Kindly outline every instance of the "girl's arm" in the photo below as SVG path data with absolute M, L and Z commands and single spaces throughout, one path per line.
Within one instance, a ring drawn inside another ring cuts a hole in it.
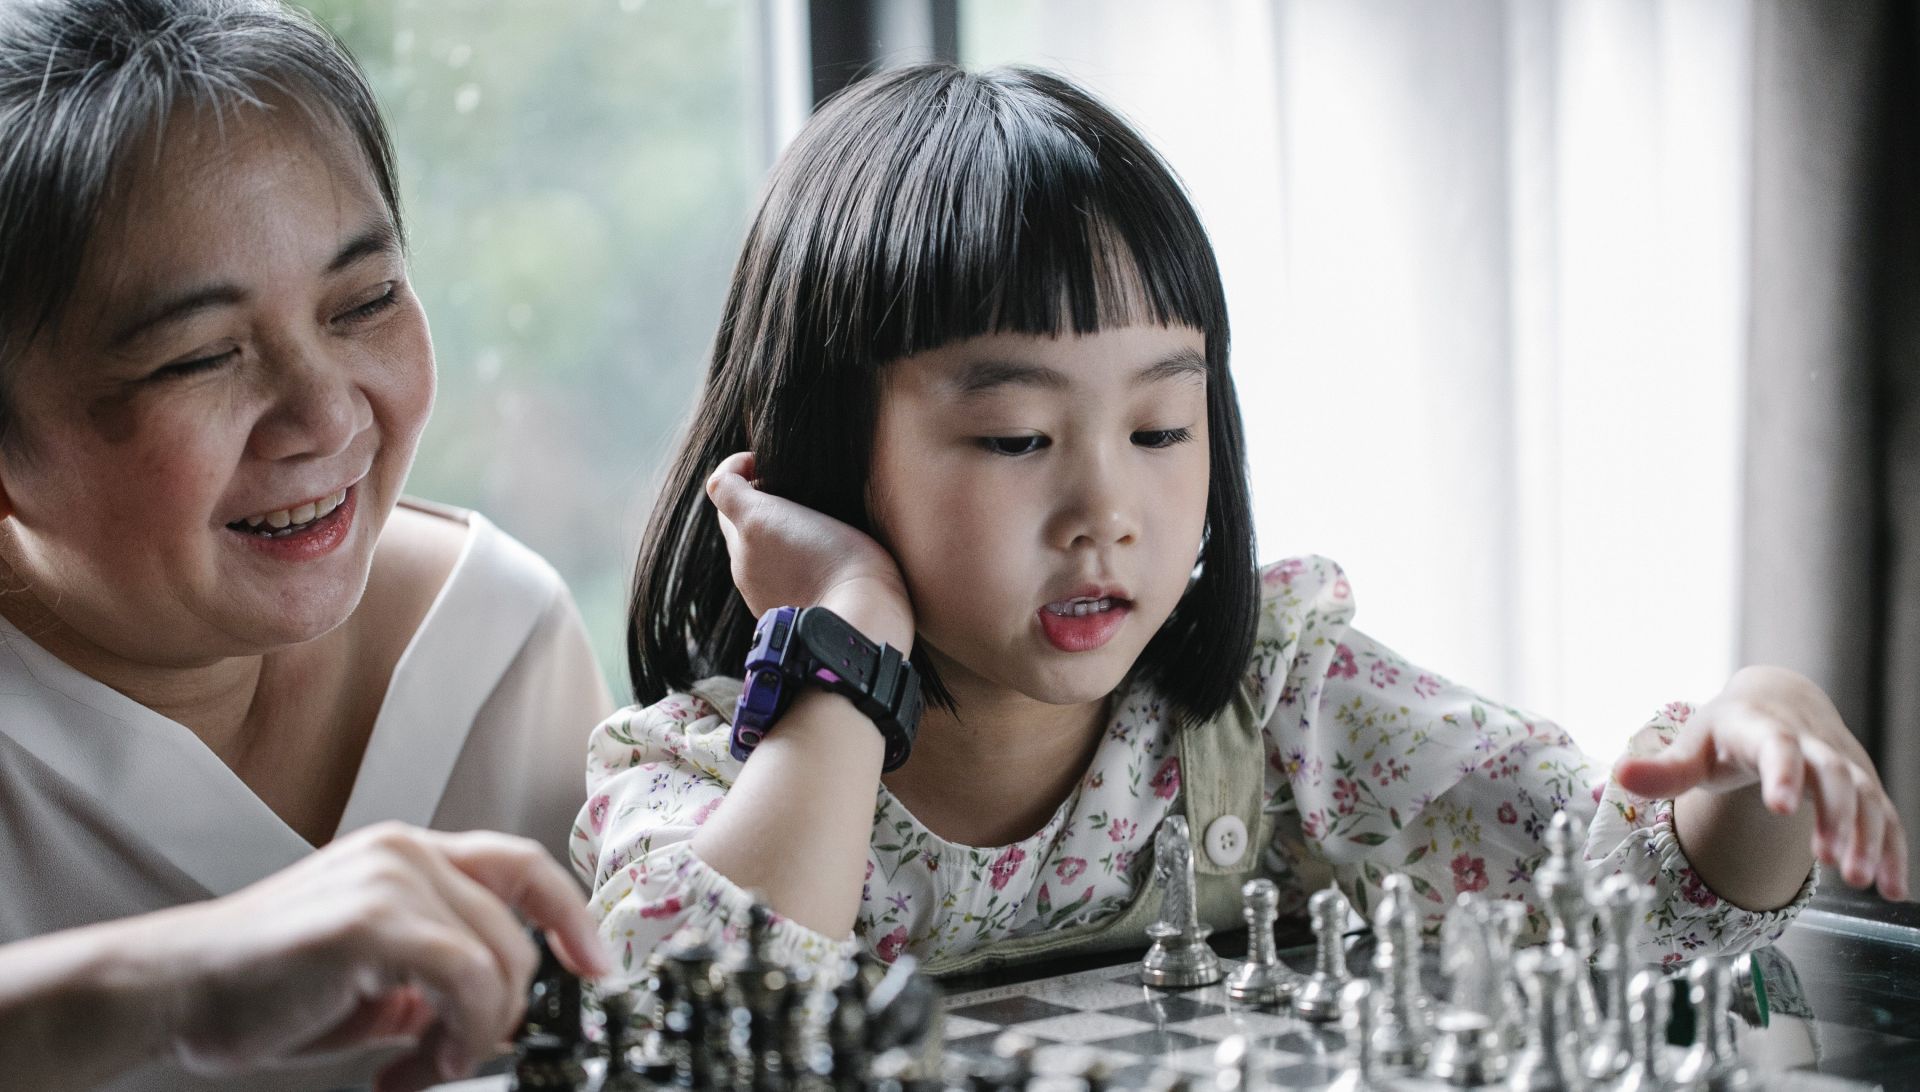
M 844 697 L 817 690 L 803 691 L 747 763 L 716 813 L 694 836 L 691 848 L 706 863 L 741 887 L 755 890 L 775 911 L 825 936 L 842 938 L 852 930 L 859 904 L 884 750 L 878 729 Z M 741 452 L 724 461 L 709 479 L 708 489 L 729 548 L 735 582 L 755 615 L 778 606 L 825 606 L 874 640 L 910 653 L 914 634 L 912 614 L 896 562 L 870 536 L 804 507 L 754 488 L 752 455 Z
M 1628 756 L 1615 767 L 1615 779 L 1631 793 L 1675 798 L 1674 832 L 1703 881 L 1721 897 L 1746 908 L 1767 909 L 1786 903 L 1802 883 L 1816 858 L 1835 868 L 1854 887 L 1877 884 L 1885 896 L 1902 900 L 1908 896 L 1907 847 L 1903 826 L 1868 756 L 1844 725 L 1828 696 L 1805 677 L 1778 667 L 1749 667 L 1735 674 L 1721 694 L 1698 711 L 1666 750 L 1651 756 Z

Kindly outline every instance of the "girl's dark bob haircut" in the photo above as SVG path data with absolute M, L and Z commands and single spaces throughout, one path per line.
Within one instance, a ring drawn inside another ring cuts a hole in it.
M 0 440 L 12 435 L 7 376 L 28 345 L 58 324 L 70 301 L 101 213 L 126 180 L 134 148 L 162 134 L 172 112 L 266 106 L 271 95 L 289 98 L 316 121 L 342 125 L 361 148 L 397 234 L 401 229 L 393 150 L 372 90 L 345 47 L 312 17 L 277 0 L 0 0 Z
M 880 373 L 890 361 L 992 331 L 1055 336 L 1135 323 L 1189 326 L 1205 334 L 1211 471 L 1204 550 L 1195 580 L 1136 666 L 1191 723 L 1211 718 L 1235 698 L 1255 636 L 1258 590 L 1243 432 L 1228 366 L 1228 322 L 1218 265 L 1196 212 L 1169 167 L 1120 117 L 1075 85 L 1045 72 L 1015 67 L 978 73 L 936 63 L 888 71 L 855 84 L 821 106 L 775 167 L 738 261 L 700 400 L 652 514 L 640 550 L 629 624 L 629 664 L 637 699 L 650 703 L 705 676 L 740 672 L 755 623 L 731 578 L 727 547 L 703 489 L 706 477 L 729 453 L 752 450 L 762 488 L 871 532 L 866 500 Z M 951 707 L 951 699 L 917 651 L 928 700 Z

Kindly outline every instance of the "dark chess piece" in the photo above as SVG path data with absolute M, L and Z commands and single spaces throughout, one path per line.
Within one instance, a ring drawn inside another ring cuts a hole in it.
M 616 991 L 601 995 L 600 1002 L 604 1017 L 605 1069 L 593 1092 L 650 1092 L 657 1082 L 668 1074 L 659 1071 L 649 1074 L 642 1059 L 642 1048 L 638 1041 L 634 997 L 626 992 Z
M 730 1087 L 731 1078 L 730 1054 L 726 1040 L 721 978 L 713 949 L 703 944 L 678 946 L 663 957 L 661 965 L 661 1022 L 663 1051 L 672 1070 L 671 1086 L 705 1091 Z
M 805 999 L 806 977 L 774 961 L 771 936 L 772 910 L 758 902 L 750 908 L 748 933 L 737 956 L 724 966 L 724 1001 L 728 1017 L 729 1048 L 734 1058 L 734 1087 L 755 1092 L 782 1092 L 791 1087 L 803 1067 L 800 1060 L 800 1014 Z
M 580 1057 L 584 1041 L 581 1020 L 581 982 L 562 967 L 539 930 L 532 934 L 540 954 L 540 963 L 531 987 L 522 1031 L 515 1041 L 515 1055 L 508 1086 L 511 1092 L 577 1092 L 585 1087 L 586 1073 Z
M 869 1042 L 867 999 L 872 984 L 863 972 L 861 962 L 850 960 L 844 965 L 842 977 L 823 998 L 825 1021 L 819 1049 L 810 1068 L 835 1092 L 860 1092 L 864 1089 L 872 1058 Z

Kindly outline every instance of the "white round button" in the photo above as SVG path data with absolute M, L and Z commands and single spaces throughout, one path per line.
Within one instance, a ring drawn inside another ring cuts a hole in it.
M 1208 825 L 1204 835 L 1205 849 L 1209 860 L 1218 867 L 1230 867 L 1236 865 L 1246 854 L 1248 839 L 1246 826 L 1238 816 L 1229 814 L 1220 816 Z

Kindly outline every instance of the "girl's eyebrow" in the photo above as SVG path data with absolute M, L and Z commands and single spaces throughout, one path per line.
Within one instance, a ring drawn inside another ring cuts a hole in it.
M 1066 390 L 1072 383 L 1065 373 L 1044 365 L 1007 361 L 987 360 L 968 363 L 950 383 L 962 398 L 970 398 L 1009 386 L 1018 386 L 1050 390 Z M 1189 349 L 1180 349 L 1137 370 L 1131 378 L 1131 385 L 1138 387 L 1167 380 L 1204 379 L 1209 371 L 1203 355 Z

